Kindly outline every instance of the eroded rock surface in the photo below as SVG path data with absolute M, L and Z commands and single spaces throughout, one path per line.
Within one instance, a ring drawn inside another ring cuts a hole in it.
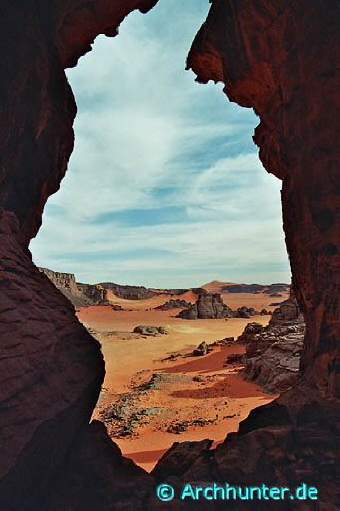
M 198 296 L 197 301 L 189 307 L 180 312 L 177 316 L 183 319 L 221 319 L 231 317 L 233 316 L 233 312 L 228 306 L 224 304 L 220 294 L 216 293 L 209 293 L 202 289 Z
M 338 5 L 336 0 L 314 0 L 308 3 L 308 9 L 303 1 L 288 3 L 281 0 L 274 5 L 264 0 L 257 2 L 250 0 L 215 0 L 207 20 L 196 37 L 188 57 L 188 66 L 197 74 L 197 80 L 204 83 L 211 80 L 224 82 L 229 99 L 243 106 L 252 107 L 261 120 L 253 138 L 260 149 L 260 157 L 266 169 L 282 180 L 283 225 L 291 264 L 294 290 L 306 321 L 306 342 L 303 350 L 302 365 L 306 378 L 329 396 L 339 393 L 337 342 L 339 338 L 338 248 L 340 239 L 339 218 L 335 213 L 336 196 L 335 184 L 339 179 L 336 127 L 340 121 L 335 116 L 338 94 L 335 90 L 335 73 L 339 43 L 339 26 Z
M 154 481 L 144 470 L 134 464 L 132 460 L 123 457 L 119 448 L 110 438 L 107 434 L 105 426 L 100 421 L 93 421 L 76 440 L 70 456 L 63 466 L 54 482 L 42 497 L 42 506 L 36 509 L 44 509 L 44 511 L 59 511 L 63 509 L 92 511 L 97 510 L 114 511 L 133 510 L 140 511 L 144 509 L 143 502 L 147 495 L 153 491 Z
M 76 282 L 75 275 L 71 273 L 55 272 L 45 268 L 39 268 L 51 281 L 68 299 L 74 306 L 103 305 L 107 305 L 108 303 L 105 289 L 98 285 L 84 284 Z
M 187 302 L 186 300 L 178 299 L 172 299 L 156 307 L 155 306 L 155 310 L 169 310 L 179 308 L 187 308 L 191 306 L 191 303 Z
M 0 432 L 1 453 L 0 462 L 0 508 L 9 511 L 41 509 L 41 497 L 47 489 L 59 468 L 64 465 L 74 443 L 89 422 L 99 394 L 104 374 L 104 364 L 99 345 L 76 319 L 73 306 L 56 288 L 45 275 L 33 266 L 29 252 L 18 241 L 20 227 L 14 213 L 2 213 L 0 225 L 1 240 L 0 249 L 1 280 L 0 289 L 0 366 L 1 372 L 0 399 L 1 403 Z
M 107 282 L 99 284 L 99 285 L 106 290 L 110 290 L 117 296 L 124 299 L 129 300 L 140 300 L 147 299 L 153 297 L 156 293 L 150 289 L 146 288 L 143 286 L 139 286 L 121 285 L 113 283 Z
M 152 475 L 159 481 L 163 481 L 170 476 L 175 476 L 179 477 L 183 476 L 196 460 L 198 458 L 210 455 L 210 449 L 213 441 L 208 439 L 196 442 L 183 442 L 181 443 L 175 442 L 172 446 L 163 456 L 159 461 L 154 469 L 153 468 Z
M 58 188 L 66 170 L 74 139 L 72 126 L 76 111 L 75 101 L 64 72 L 65 67 L 72 66 L 87 52 L 97 34 L 115 35 L 119 24 L 129 12 L 138 8 L 144 13 L 155 4 L 155 0 L 129 0 L 113 2 L 98 0 L 36 2 L 4 0 L 1 6 L 1 59 L 3 66 L 0 90 L 1 110 L 0 268 L 1 412 L 0 507 L 7 511 L 47 509 L 164 510 L 181 508 L 157 502 L 140 491 L 147 486 L 145 474 L 126 464 L 119 453 L 100 435 L 95 434 L 95 448 L 91 447 L 93 428 L 88 425 L 103 379 L 103 363 L 99 346 L 78 322 L 68 301 L 32 264 L 27 243 L 38 231 L 45 202 Z M 319 498 L 312 509 L 326 511 L 338 509 L 337 490 L 337 426 L 339 418 L 339 229 L 338 202 L 339 165 L 336 157 L 338 144 L 337 90 L 335 82 L 339 44 L 338 2 L 334 0 L 287 1 L 251 0 L 213 0 L 210 13 L 191 48 L 188 63 L 202 83 L 211 80 L 224 82 L 228 97 L 239 104 L 254 109 L 261 120 L 254 136 L 265 168 L 283 181 L 282 199 L 284 228 L 297 299 L 306 320 L 306 333 L 302 353 L 300 382 L 271 405 L 254 410 L 242 424 L 238 433 L 233 433 L 209 456 L 198 456 L 183 476 L 194 481 L 218 480 L 238 484 L 274 483 L 294 486 L 302 481 L 319 487 Z M 291 502 L 279 504 L 278 508 L 291 510 Z M 263 504 L 251 503 L 251 510 L 263 509 Z M 309 504 L 301 503 L 301 511 L 310 510 Z M 195 511 L 202 505 L 194 502 Z
M 104 375 L 104 363 L 99 345 L 76 319 L 74 308 L 67 299 L 33 264 L 28 245 L 40 227 L 42 211 L 48 197 L 57 191 L 64 176 L 74 140 L 72 125 L 76 112 L 75 102 L 63 68 L 75 64 L 80 56 L 90 49 L 91 42 L 101 32 L 113 33 L 126 14 L 136 8 L 146 11 L 155 1 L 96 2 L 58 1 L 32 3 L 24 0 L 16 2 L 5 0 L 1 5 L 1 37 L 0 54 L 2 65 L 0 88 L 1 113 L 0 132 L 0 237 L 0 371 L 1 375 L 0 396 L 1 409 L 0 420 L 0 508 L 7 511 L 33 511 L 44 509 L 43 500 L 62 467 L 67 472 L 67 462 L 77 440 L 86 437 L 92 412 L 97 401 Z M 56 509 L 73 506 L 68 503 Z
M 279 307 L 275 309 L 268 325 L 264 327 L 257 323 L 249 323 L 238 340 L 246 345 L 245 366 L 245 373 L 247 377 L 263 386 L 267 391 L 279 393 L 288 389 L 296 382 L 299 375 L 300 360 L 305 331 L 305 324 L 296 300 L 288 300 Z

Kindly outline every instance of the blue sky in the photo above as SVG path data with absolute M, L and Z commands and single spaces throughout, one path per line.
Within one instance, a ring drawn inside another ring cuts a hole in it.
M 185 59 L 195 34 L 206 17 L 210 4 L 204 0 L 163 0 L 148 14 L 133 13 L 124 21 L 116 38 L 97 37 L 92 52 L 81 59 L 77 67 L 67 73 L 78 103 L 78 115 L 75 123 L 76 143 L 67 174 L 58 193 L 51 197 L 45 209 L 42 228 L 30 247 L 36 264 L 58 271 L 74 272 L 79 281 L 88 282 L 110 281 L 159 287 L 197 286 L 213 279 L 240 282 L 289 282 L 290 275 L 282 228 L 280 200 L 280 181 L 263 170 L 251 137 L 258 120 L 252 111 L 230 103 L 222 92 L 222 84 L 196 84 L 194 73 L 185 70 Z

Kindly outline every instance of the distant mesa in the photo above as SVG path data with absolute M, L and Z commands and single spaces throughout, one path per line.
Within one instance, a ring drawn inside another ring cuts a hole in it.
M 226 283 L 215 280 L 211 282 L 202 286 L 205 289 L 210 292 L 219 293 L 250 293 L 254 294 L 263 293 L 268 295 L 281 293 L 290 291 L 290 285 L 285 283 L 275 283 L 266 285 L 256 284 L 230 283 Z
M 194 295 L 203 290 L 199 288 L 187 289 L 153 289 L 142 286 L 123 285 L 110 282 L 103 282 L 96 284 L 88 284 L 76 282 L 75 275 L 71 273 L 56 272 L 46 268 L 39 268 L 39 270 L 47 276 L 50 280 L 71 302 L 76 307 L 82 306 L 99 305 L 111 305 L 116 310 L 122 310 L 114 301 L 117 297 L 126 300 L 144 300 L 165 294 L 175 296 L 183 295 L 191 290 Z M 190 302 L 174 298 L 173 300 L 169 300 L 166 306 L 163 310 L 167 310 L 171 308 L 182 308 L 190 306 Z
M 70 301 L 75 307 L 93 305 L 107 305 L 108 303 L 106 297 L 106 291 L 98 285 L 94 285 L 77 283 L 74 274 L 70 273 L 55 272 L 45 268 L 39 268 L 40 271 L 46 275 L 49 279 Z
M 110 282 L 103 282 L 96 284 L 89 284 L 76 282 L 75 275 L 71 273 L 56 272 L 46 268 L 39 268 L 49 279 L 71 302 L 75 307 L 88 306 L 111 306 L 114 311 L 130 310 L 115 302 L 117 298 L 128 300 L 144 300 L 165 295 L 173 297 L 153 309 L 155 310 L 184 309 L 176 316 L 183 319 L 225 319 L 234 317 L 241 318 L 250 318 L 255 315 L 263 315 L 271 313 L 263 308 L 261 313 L 250 307 L 240 307 L 234 311 L 222 301 L 221 293 L 257 293 L 261 292 L 273 296 L 283 296 L 279 293 L 290 291 L 290 285 L 280 283 L 267 285 L 253 284 L 236 284 L 214 281 L 199 288 L 181 289 L 164 289 L 146 288 L 145 286 L 123 285 Z
M 154 294 L 154 296 L 164 294 L 178 296 L 176 295 L 181 295 L 186 293 L 190 290 L 194 291 L 194 288 L 189 288 L 191 289 L 185 288 L 181 288 L 177 289 L 171 288 L 172 289 L 156 288 L 150 288 L 150 292 L 151 290 Z
M 128 300 L 141 300 L 151 298 L 159 293 L 143 286 L 137 286 L 123 285 L 107 282 L 96 284 L 87 284 L 76 282 L 75 275 L 71 273 L 56 272 L 46 268 L 39 268 L 39 270 L 47 276 L 50 280 L 71 302 L 74 306 L 105 305 L 111 305 L 116 310 L 121 310 L 117 304 L 111 303 L 110 296 L 110 291 L 116 297 Z
M 266 294 L 271 295 L 275 294 L 276 296 L 280 293 L 285 292 L 289 292 L 290 286 L 287 284 L 272 284 L 268 285 L 252 284 L 234 284 L 230 285 L 222 286 L 221 292 L 234 293 L 262 293 Z
M 99 284 L 103 289 L 107 290 L 111 290 L 117 297 L 128 300 L 140 300 L 152 298 L 154 296 L 159 293 L 154 291 L 143 286 L 139 286 L 121 285 L 113 283 L 108 282 L 104 282 Z

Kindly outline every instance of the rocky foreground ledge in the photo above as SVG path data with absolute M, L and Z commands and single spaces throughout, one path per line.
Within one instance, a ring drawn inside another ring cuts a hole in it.
M 299 374 L 301 354 L 305 332 L 305 323 L 301 312 L 295 299 L 286 301 L 274 311 L 268 325 L 264 327 L 257 323 L 249 323 L 237 341 L 246 344 L 246 353 L 244 357 L 245 368 L 244 372 L 247 378 L 259 384 L 267 391 L 277 393 L 287 390 L 297 381 Z

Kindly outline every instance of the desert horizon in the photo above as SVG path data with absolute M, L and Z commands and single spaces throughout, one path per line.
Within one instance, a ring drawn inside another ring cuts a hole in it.
M 64 271 L 53 269 L 49 266 L 44 267 L 37 265 L 39 269 L 47 274 L 50 272 L 56 275 L 62 275 L 74 277 L 74 280 L 79 284 L 97 285 L 108 284 L 114 284 L 118 286 L 131 287 L 139 287 L 149 289 L 156 292 L 160 292 L 168 290 L 194 289 L 203 288 L 210 292 L 219 292 L 223 286 L 257 286 L 265 288 L 269 288 L 271 286 L 284 286 L 289 287 L 291 283 L 279 281 L 272 282 L 266 281 L 259 281 L 255 278 L 242 281 L 222 280 L 218 279 L 206 280 L 201 280 L 196 283 L 192 282 L 190 286 L 182 286 L 179 278 L 174 282 L 178 284 L 168 287 L 150 284 L 145 282 L 141 284 L 139 281 L 119 281 L 114 278 L 110 278 L 88 281 L 88 279 L 79 279 L 74 271 Z
M 92 417 L 104 422 L 111 438 L 122 450 L 123 455 L 150 472 L 168 449 L 177 441 L 197 442 L 209 438 L 213 447 L 222 442 L 228 433 L 237 431 L 239 424 L 257 406 L 271 402 L 278 394 L 273 391 L 269 392 L 244 374 L 245 345 L 237 341 L 249 323 L 266 328 L 277 305 L 286 302 L 290 296 L 290 285 L 281 283 L 266 285 L 236 283 L 214 280 L 195 288 L 161 289 L 104 282 L 93 285 L 78 283 L 72 273 L 54 272 L 45 268 L 42 272 L 75 304 L 77 318 L 100 343 L 106 366 L 106 373 L 101 393 Z

